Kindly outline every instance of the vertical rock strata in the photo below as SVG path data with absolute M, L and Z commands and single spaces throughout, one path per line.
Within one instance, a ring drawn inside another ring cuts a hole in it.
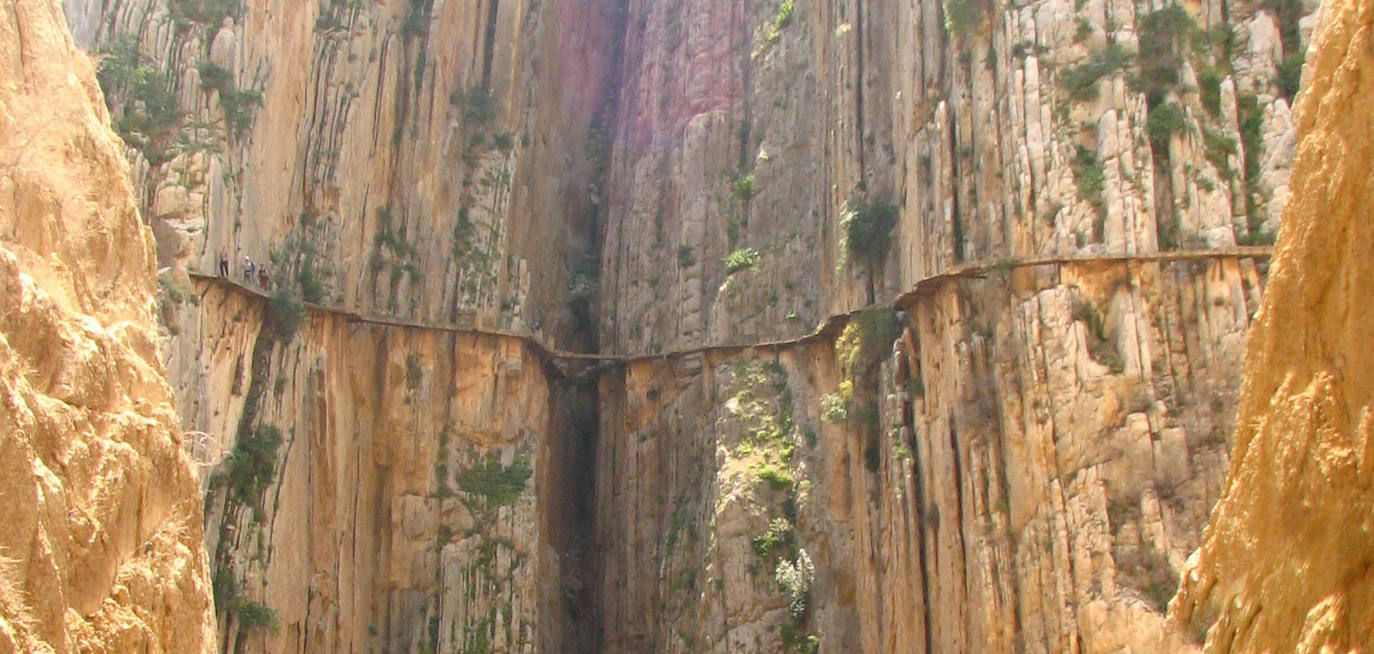
M 1374 582 L 1368 573 L 1374 554 L 1370 545 L 1374 416 L 1367 306 L 1374 280 L 1374 268 L 1369 257 L 1374 236 L 1367 209 L 1374 204 L 1367 173 L 1374 154 L 1368 99 L 1374 91 L 1374 7 L 1367 2 L 1334 1 L 1323 5 L 1297 116 L 1299 143 L 1293 171 L 1293 198 L 1287 210 L 1269 288 L 1250 339 L 1240 400 L 1234 455 L 1225 489 L 1196 562 L 1185 575 L 1180 595 L 1171 608 L 1175 619 L 1184 624 L 1215 624 L 1207 634 L 1207 652 L 1354 652 L 1374 641 Z
M 867 311 L 810 345 L 633 364 L 603 380 L 597 483 L 602 651 L 1187 651 L 1198 634 L 1173 634 L 1162 611 L 1222 489 L 1245 332 L 1259 301 L 1264 270 L 1222 249 L 1271 240 L 1293 150 L 1288 104 L 1314 5 L 1087 3 L 988 5 L 976 2 L 630 2 L 603 244 L 600 343 L 606 353 L 654 353 L 706 343 L 755 343 L 805 335 L 826 318 L 905 295 L 896 312 Z M 1028 259 L 1131 256 L 1212 250 L 1215 257 L 1162 263 L 1119 259 L 1023 266 Z M 864 228 L 893 221 L 889 242 L 864 236 Z M 978 275 L 943 277 L 966 261 L 983 263 Z
M 111 130 L 90 60 L 76 48 L 55 3 L 27 1 L 9 3 L 0 15 L 0 463 L 0 652 L 214 652 L 216 641 L 196 475 L 158 356 L 154 311 L 154 243 L 150 231 L 141 224 L 120 143 Z
M 1162 610 L 1222 488 L 1244 336 L 1265 284 L 1264 265 L 1229 248 L 1271 240 L 1286 193 L 1294 139 L 1289 106 L 1314 3 L 935 2 L 385 0 L 375 3 L 181 0 L 64 1 L 76 40 L 104 57 L 101 80 L 157 241 L 164 358 L 206 474 L 206 520 L 222 646 L 232 652 L 463 651 L 1175 651 L 1197 634 L 1165 635 Z M 462 331 L 466 326 L 533 334 L 565 350 L 637 355 L 796 338 L 828 320 L 896 297 L 801 342 L 595 367 L 550 362 L 522 338 Z M 271 267 L 271 300 L 185 273 L 214 271 L 220 249 Z
M 101 81 L 120 133 L 127 141 L 162 266 L 163 349 L 185 423 L 194 428 L 205 475 L 205 514 L 223 651 L 569 651 L 592 621 L 577 577 L 589 530 L 548 511 L 573 478 L 551 469 L 549 455 L 576 433 L 584 403 L 561 400 L 578 392 L 519 338 L 465 336 L 462 327 L 536 332 L 572 350 L 595 347 L 585 325 L 594 311 L 597 190 L 618 15 L 613 2 L 344 2 L 153 0 L 109 3 L 74 0 L 63 4 L 76 39 L 102 56 Z M 243 256 L 270 270 L 271 300 L 187 275 L 214 272 L 222 249 L 231 253 L 235 279 L 241 279 Z M 392 324 L 357 322 L 360 316 L 380 317 Z

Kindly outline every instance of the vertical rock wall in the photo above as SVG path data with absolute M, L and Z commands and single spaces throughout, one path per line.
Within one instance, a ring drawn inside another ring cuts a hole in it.
M 595 297 L 595 228 L 606 100 L 619 19 L 612 2 L 394 1 L 380 3 L 160 0 L 111 3 L 74 0 L 63 5 L 77 41 L 102 58 L 101 81 L 117 127 L 127 143 L 162 271 L 162 350 L 205 471 L 205 503 L 219 624 L 225 651 L 561 651 L 587 627 L 572 624 L 578 573 L 562 563 L 582 537 L 545 508 L 566 482 L 548 461 L 580 419 L 569 415 L 546 363 L 518 339 L 465 337 L 452 330 L 357 322 L 359 315 L 428 325 L 533 331 L 570 349 L 593 347 L 586 327 Z M 215 272 L 221 250 L 232 258 L 232 278 L 242 280 L 244 256 L 269 269 L 272 301 L 187 275 Z M 333 310 L 306 311 L 301 301 Z
M 209 532 L 224 646 L 246 651 L 493 648 L 499 651 L 961 651 L 1159 650 L 1186 646 L 1162 631 L 1161 609 L 1220 492 L 1243 340 L 1264 283 L 1263 265 L 1226 253 L 1168 262 L 1111 259 L 1020 266 L 1020 260 L 1195 252 L 1272 240 L 1294 144 L 1289 106 L 1315 6 L 1304 2 L 1167 4 L 1048 0 L 1001 6 L 972 0 L 894 2 L 757 0 L 341 3 L 65 0 L 69 22 L 80 43 L 105 55 L 102 84 L 134 163 L 163 272 L 164 349 L 185 423 L 203 434 Z M 830 317 L 903 296 L 899 312 L 868 311 L 796 347 L 717 352 L 603 369 L 596 401 L 586 378 L 564 379 L 517 340 L 365 320 L 528 330 L 568 349 L 637 354 L 799 337 Z M 213 270 L 221 249 L 271 267 L 273 302 L 184 275 Z M 942 277 L 962 262 L 982 262 L 979 275 Z
M 632 365 L 623 376 L 603 380 L 597 483 L 603 651 L 1171 651 L 1198 637 L 1165 628 L 1162 611 L 1221 491 L 1246 329 L 1264 284 L 1264 265 L 1222 253 L 1231 246 L 1272 242 L 1294 145 L 1289 105 L 1315 5 L 1030 2 L 996 7 L 975 2 L 854 2 L 629 3 L 622 89 L 607 187 L 611 190 L 602 259 L 602 351 L 649 354 L 709 343 L 749 344 L 801 336 L 828 318 L 907 293 L 898 316 L 873 312 L 805 347 Z M 1216 255 L 1164 264 L 1114 258 L 1211 250 Z M 863 226 L 893 220 L 887 241 L 864 240 Z M 1023 259 L 1087 257 L 1102 261 L 1022 266 Z M 979 275 L 944 277 L 964 261 L 982 263 Z
M 154 242 L 141 222 L 119 142 L 110 128 L 90 60 L 77 49 L 54 2 L 8 2 L 0 23 L 0 652 L 214 652 L 216 640 L 196 476 L 158 354 L 154 302 Z
M 1299 143 L 1293 171 L 1293 197 L 1285 216 L 1269 290 L 1250 338 L 1240 401 L 1234 454 L 1225 490 L 1196 561 L 1185 574 L 1182 592 L 1171 608 L 1175 620 L 1207 631 L 1207 652 L 1293 651 L 1298 652 L 1359 651 L 1374 639 L 1374 592 L 1368 572 L 1371 561 L 1371 433 L 1374 423 L 1368 323 L 1364 313 L 1374 276 L 1369 257 L 1372 232 L 1367 209 L 1374 201 L 1367 179 L 1374 146 L 1368 129 L 1371 74 L 1374 69 L 1374 5 L 1358 2 L 1331 2 L 1323 5 L 1297 113 Z
M 234 449 L 208 479 L 207 522 L 215 527 L 207 541 L 216 569 L 216 597 L 226 649 L 245 647 L 262 651 L 450 651 L 486 645 L 504 651 L 533 651 L 538 641 L 539 589 L 558 587 L 557 575 L 548 571 L 537 500 L 548 463 L 543 437 L 550 426 L 548 380 L 539 362 L 519 341 L 354 323 L 333 314 L 312 314 L 293 339 L 261 329 L 266 302 L 217 285 L 202 287 L 196 323 L 189 328 L 210 354 L 201 373 L 209 388 L 228 392 L 227 410 L 211 418 L 206 432 L 236 434 Z M 265 628 L 253 620 L 254 606 L 273 610 L 276 623 Z

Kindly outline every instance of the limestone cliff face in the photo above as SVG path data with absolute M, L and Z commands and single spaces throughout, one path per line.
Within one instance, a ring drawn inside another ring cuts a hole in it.
M 1374 416 L 1368 322 L 1363 314 L 1374 280 L 1369 254 L 1374 235 L 1367 211 L 1374 197 L 1367 181 L 1374 148 L 1369 129 L 1374 9 L 1368 2 L 1337 2 L 1324 4 L 1297 113 L 1299 141 L 1293 172 L 1293 199 L 1286 212 L 1270 287 L 1249 342 L 1233 460 L 1225 490 L 1196 562 L 1185 575 L 1182 591 L 1171 609 L 1176 620 L 1202 629 L 1216 620 L 1207 635 L 1207 652 L 1293 651 L 1298 652 L 1358 651 L 1374 641 L 1374 591 L 1368 572 L 1374 553 L 1370 546 Z
M 216 643 L 197 480 L 158 355 L 154 311 L 154 245 L 151 233 L 141 224 L 120 143 L 112 131 L 90 61 L 74 45 L 54 2 L 11 2 L 0 19 L 0 261 L 0 481 L 0 652 L 213 652 Z
M 205 508 L 219 626 L 225 651 L 570 651 L 591 624 L 578 569 L 585 538 L 573 522 L 579 501 L 562 501 L 567 476 L 548 462 L 580 424 L 561 408 L 579 394 L 570 383 L 556 387 L 547 362 L 518 338 L 462 336 L 451 328 L 474 327 L 535 331 L 574 350 L 592 346 L 583 334 L 595 297 L 594 221 L 604 149 L 605 99 L 618 17 L 611 2 L 463 2 L 305 3 L 290 1 L 217 2 L 142 0 L 122 3 L 64 2 L 71 29 L 82 44 L 103 56 L 101 84 L 134 163 L 163 268 L 164 356 L 207 474 Z M 215 272 L 221 250 L 231 254 L 234 278 L 242 280 L 244 256 L 270 269 L 273 301 L 187 275 Z M 440 326 L 444 329 L 357 322 L 360 315 Z M 306 312 L 301 301 L 335 310 Z
M 755 343 L 806 334 L 818 321 L 906 293 L 899 315 L 874 313 L 805 347 L 631 365 L 621 377 L 603 378 L 597 485 L 603 651 L 1166 651 L 1191 647 L 1164 628 L 1162 611 L 1221 491 L 1245 333 L 1265 282 L 1252 260 L 1222 256 L 1170 263 L 1113 260 L 1021 266 L 1023 259 L 1134 256 L 1217 249 L 1272 239 L 1293 146 L 1289 103 L 1313 6 L 1145 5 L 1086 2 L 1026 2 L 996 9 L 975 3 L 630 2 L 602 263 L 601 350 L 620 353 L 668 351 L 703 343 Z M 864 227 L 892 220 L 890 243 L 864 237 Z M 962 262 L 985 263 L 978 275 L 945 277 Z
M 1188 645 L 1164 634 L 1162 608 L 1222 489 L 1244 335 L 1266 279 L 1254 252 L 1227 249 L 1271 239 L 1286 192 L 1294 138 L 1289 107 L 1315 6 L 1304 2 L 1159 4 L 1042 0 L 1002 6 L 973 0 L 891 2 L 388 0 L 375 3 L 176 0 L 64 0 L 77 41 L 106 56 L 101 81 L 131 156 L 164 271 L 164 350 L 185 423 L 198 431 L 221 634 L 233 651 L 475 650 L 518 651 L 1167 651 Z M 582 369 L 545 360 L 530 340 L 462 332 L 466 326 L 534 333 L 563 349 L 634 355 L 798 338 L 833 316 L 847 316 L 805 341 Z M 212 273 L 221 250 L 271 267 L 272 301 L 186 273 Z
M 591 249 L 591 217 L 599 197 L 593 183 L 601 157 L 597 127 L 617 19 L 611 2 L 447 2 L 396 0 L 362 6 L 342 2 L 149 0 L 116 3 L 68 0 L 64 7 L 80 42 L 107 57 L 103 80 L 121 132 L 130 140 L 159 244 L 159 264 L 213 272 L 221 249 L 229 251 L 238 271 L 243 257 L 268 264 L 279 284 L 301 285 L 311 300 L 361 311 L 442 322 L 525 328 L 537 324 L 551 334 L 571 332 L 575 318 L 564 297 Z M 121 75 L 129 66 L 145 75 Z
M 1130 267 L 1074 264 L 1022 270 L 993 279 L 946 282 L 907 308 L 906 318 L 876 310 L 832 342 L 714 358 L 683 367 L 644 363 L 603 384 L 603 428 L 598 454 L 598 541 L 604 543 L 601 584 L 604 651 L 784 651 L 815 635 L 823 651 L 1165 651 L 1161 612 L 1186 557 L 1197 546 L 1228 461 L 1226 437 L 1248 306 L 1259 299 L 1255 270 L 1234 260 Z M 795 566 L 804 551 L 815 569 L 804 611 L 789 611 L 791 590 L 777 578 L 782 562 Z
M 205 394 L 227 388 L 228 401 L 208 403 L 223 410 L 204 427 L 210 434 L 236 434 L 233 451 L 210 479 L 206 521 L 218 527 L 207 540 L 217 571 L 216 589 L 226 650 L 244 646 L 251 651 L 455 651 L 485 643 L 502 651 L 530 651 L 538 641 L 540 588 L 558 588 L 558 576 L 539 564 L 547 557 L 535 491 L 548 455 L 542 437 L 550 426 L 548 384 L 539 361 L 517 340 L 358 325 L 336 316 L 314 315 L 292 340 L 262 328 L 265 303 L 223 287 L 201 287 L 200 310 L 188 332 L 205 344 Z M 260 606 L 275 612 L 276 629 L 263 629 L 244 606 Z

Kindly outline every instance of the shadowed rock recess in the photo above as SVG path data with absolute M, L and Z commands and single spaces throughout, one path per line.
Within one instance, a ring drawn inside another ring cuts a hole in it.
M 0 649 L 256 653 L 415 652 L 1197 652 L 1251 651 L 1305 644 L 1357 647 L 1370 634 L 1360 504 L 1328 511 L 1349 533 L 1288 531 L 1280 549 L 1265 550 L 1263 510 L 1286 512 L 1276 465 L 1273 422 L 1246 422 L 1232 443 L 1237 411 L 1257 419 L 1284 392 L 1329 418 L 1284 417 L 1313 442 L 1290 461 L 1331 445 L 1329 473 L 1292 463 L 1303 485 L 1344 474 L 1352 497 L 1369 495 L 1358 448 L 1327 433 L 1368 423 L 1345 322 L 1360 294 L 1336 283 L 1331 264 L 1357 260 L 1369 239 L 1317 229 L 1312 217 L 1359 214 L 1296 196 L 1285 225 L 1327 248 L 1286 245 L 1269 295 L 1269 255 L 1291 187 L 1315 197 L 1357 191 L 1366 161 L 1328 162 L 1359 147 L 1369 11 L 1353 0 L 1154 1 L 1092 0 L 13 0 L 1 49 L 2 243 L 16 299 L 0 308 L 6 419 L 25 437 L 0 441 L 35 472 L 5 477 L 0 548 Z M 84 57 L 31 52 L 38 34 L 88 51 L 132 178 L 110 171 L 106 108 L 40 119 L 34 71 L 54 65 L 53 84 L 81 85 L 87 106 L 100 97 Z M 96 148 L 102 174 L 51 182 L 68 200 L 25 199 L 37 168 L 21 139 L 49 138 L 54 171 Z M 1314 320 L 1303 341 L 1285 341 L 1272 320 L 1298 305 Z M 1284 589 L 1329 557 L 1344 560 L 1301 597 Z M 1296 284 L 1317 277 L 1337 303 L 1323 306 Z M 1258 349 L 1245 363 L 1246 334 L 1263 301 Z M 64 14 L 71 34 L 25 21 Z M 1308 104 L 1292 110 L 1308 57 Z M 1332 135 L 1298 150 L 1297 129 Z M 102 462 L 97 436 L 122 443 Z M 226 252 L 233 283 L 213 279 Z M 1331 364 L 1299 361 L 1315 347 Z

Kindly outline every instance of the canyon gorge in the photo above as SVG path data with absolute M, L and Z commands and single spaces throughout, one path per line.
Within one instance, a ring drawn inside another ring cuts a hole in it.
M 1374 285 L 1368 220 L 1374 3 L 1352 0 L 889 0 L 13 0 L 0 17 L 0 388 L 6 469 L 0 485 L 0 652 L 1169 652 L 1358 651 L 1374 634 L 1370 374 L 1361 303 Z

